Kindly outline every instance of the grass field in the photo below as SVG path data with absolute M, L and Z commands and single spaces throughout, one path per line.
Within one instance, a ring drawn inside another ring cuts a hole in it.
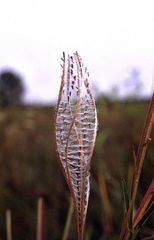
M 70 195 L 59 165 L 55 147 L 54 124 L 54 115 L 55 111 L 54 106 L 40 107 L 42 106 L 20 106 L 0 111 L 0 239 L 6 239 L 5 217 L 5 213 L 8 208 L 11 209 L 13 226 L 13 240 L 31 240 L 36 238 L 36 231 L 37 201 L 40 196 L 44 197 L 45 205 L 45 240 L 58 240 L 62 239 L 65 224 L 70 201 Z M 132 146 L 137 148 L 140 136 L 147 110 L 148 100 L 138 101 L 113 102 L 100 96 L 97 101 L 97 106 L 99 125 L 98 134 L 91 167 L 91 191 L 88 211 L 85 232 L 85 240 L 118 239 L 123 216 L 123 201 L 121 184 L 123 177 L 129 186 L 131 180 L 133 164 L 132 150 Z M 138 206 L 152 179 L 154 174 L 154 159 L 153 136 L 149 146 L 141 176 L 137 198 L 136 207 Z M 141 239 L 154 229 L 154 215 L 152 215 L 137 239 Z M 68 240 L 75 239 L 76 233 L 75 219 L 72 218 Z M 154 131 L 151 135 L 154 136 Z

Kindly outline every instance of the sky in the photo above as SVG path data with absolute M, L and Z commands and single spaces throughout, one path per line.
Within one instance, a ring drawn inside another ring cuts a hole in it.
M 97 91 L 102 92 L 109 93 L 115 86 L 119 87 L 121 96 L 127 94 L 125 80 L 129 79 L 132 69 L 138 69 L 140 73 L 140 78 L 143 82 L 142 91 L 143 96 L 152 94 L 154 83 L 154 0 L 91 0 L 44 0 L 0 0 L 0 69 L 15 69 L 23 78 L 26 89 L 25 100 L 32 102 L 44 102 L 56 101 L 59 89 L 61 72 L 60 63 L 60 59 L 63 51 L 70 54 L 77 50 L 82 57 L 84 63 L 89 70 L 92 84 Z

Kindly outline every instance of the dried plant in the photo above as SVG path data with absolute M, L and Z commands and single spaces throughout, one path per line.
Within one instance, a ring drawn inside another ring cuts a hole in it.
M 150 135 L 151 137 L 152 128 L 154 124 L 154 93 L 152 96 L 147 115 L 141 136 L 139 144 L 137 154 L 133 149 L 134 167 L 133 177 L 131 189 L 130 199 L 128 199 L 128 207 L 122 226 L 119 240 L 126 240 L 128 239 L 133 240 L 135 239 L 137 234 L 141 227 L 141 223 L 140 222 L 143 218 L 144 220 L 144 215 L 146 215 L 146 211 L 152 198 L 154 197 L 154 177 L 146 193 L 136 214 L 134 220 L 133 217 L 133 212 L 139 183 L 141 172 L 145 158 L 146 153 L 148 145 L 151 139 Z
M 12 214 L 10 209 L 7 209 L 6 212 L 6 239 L 8 240 L 12 240 L 13 239 L 12 232 Z
M 37 222 L 36 235 L 36 239 L 39 240 L 44 240 L 45 238 L 45 205 L 44 200 L 41 196 L 38 200 L 37 209 Z
M 58 101 L 56 113 L 56 138 L 57 150 L 59 155 L 60 163 L 71 193 L 73 198 L 74 204 L 76 210 L 78 234 L 78 239 L 81 240 L 83 239 L 83 233 L 85 222 L 88 204 L 90 184 L 89 182 L 90 174 L 89 170 L 90 168 L 90 163 L 94 147 L 97 129 L 97 116 L 96 111 L 95 102 L 90 89 L 88 80 L 89 76 L 87 69 L 83 64 L 81 59 L 77 52 L 72 55 L 66 58 L 63 52 L 62 65 L 62 73 L 61 84 Z

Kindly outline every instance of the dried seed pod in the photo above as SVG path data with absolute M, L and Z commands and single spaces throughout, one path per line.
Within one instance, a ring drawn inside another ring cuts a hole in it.
M 90 184 L 90 171 L 90 162 L 92 155 L 96 137 L 97 127 L 97 116 L 94 98 L 93 98 L 89 84 L 88 77 L 89 79 L 89 73 L 87 72 L 87 68 L 84 67 L 81 59 L 77 52 L 72 55 L 66 58 L 63 52 L 63 66 L 62 68 L 63 70 L 59 95 L 56 113 L 56 139 L 57 149 L 59 156 L 61 166 L 73 198 L 76 211 L 77 218 L 78 234 L 78 239 L 82 240 L 88 204 Z

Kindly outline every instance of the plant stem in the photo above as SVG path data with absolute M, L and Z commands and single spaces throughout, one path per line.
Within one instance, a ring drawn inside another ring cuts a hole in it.
M 137 193 L 140 176 L 143 164 L 145 157 L 146 152 L 148 144 L 148 143 L 150 140 L 150 136 L 152 129 L 154 121 L 154 94 L 153 94 L 149 107 L 143 130 L 140 140 L 140 141 L 136 158 L 136 162 L 134 168 L 135 170 L 134 175 L 134 179 L 132 185 L 132 193 L 129 208 L 124 219 L 121 230 L 120 236 L 120 240 L 124 240 L 127 239 L 128 231 L 128 227 L 127 229 L 129 219 L 131 214 L 133 210 L 134 205 Z
M 45 213 L 45 209 L 44 202 L 43 198 L 40 197 L 38 200 L 37 215 L 37 235 L 36 239 L 39 240 L 44 240 L 44 231 L 45 219 L 44 217 Z
M 67 240 L 70 228 L 72 216 L 74 208 L 73 205 L 73 201 L 71 197 L 70 202 L 70 204 L 68 212 L 66 221 L 63 234 L 62 240 Z
M 7 240 L 12 240 L 12 221 L 11 210 L 9 209 L 7 209 L 6 214 L 6 230 Z

